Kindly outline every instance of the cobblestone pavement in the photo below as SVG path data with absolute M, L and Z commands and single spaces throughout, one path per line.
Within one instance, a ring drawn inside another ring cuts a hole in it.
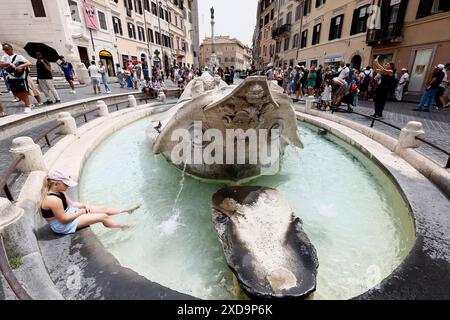
M 406 102 L 392 102 L 388 101 L 385 109 L 384 116 L 382 120 L 399 127 L 404 128 L 409 121 L 418 121 L 422 123 L 424 128 L 426 140 L 437 145 L 446 150 L 450 151 L 450 108 L 439 110 L 433 109 L 431 113 L 412 111 L 417 108 L 417 104 Z M 420 152 L 436 161 L 444 167 L 449 158 L 443 153 L 433 148 L 423 144 L 418 150 Z M 341 112 L 334 114 L 349 119 L 364 125 L 370 126 L 372 120 L 356 114 Z M 368 116 L 372 116 L 374 112 L 374 103 L 370 101 L 361 101 L 359 106 L 354 111 Z M 400 131 L 379 122 L 375 124 L 374 128 L 393 137 L 398 138 Z

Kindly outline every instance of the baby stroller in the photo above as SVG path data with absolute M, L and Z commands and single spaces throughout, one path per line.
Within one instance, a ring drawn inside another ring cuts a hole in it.
M 352 107 L 355 107 L 355 97 L 358 93 L 358 87 L 356 84 L 352 84 L 347 92 L 342 98 L 341 101 L 336 104 L 333 104 L 332 108 L 334 112 L 338 112 L 339 111 L 339 107 L 343 104 L 347 105 L 347 111 L 352 112 L 354 111 Z

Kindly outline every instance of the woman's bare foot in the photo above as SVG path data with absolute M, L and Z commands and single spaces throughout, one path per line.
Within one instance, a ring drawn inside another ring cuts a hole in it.
M 124 211 L 124 212 L 128 212 L 131 215 L 135 211 L 141 207 L 141 204 L 137 204 L 133 206 L 132 207 L 125 210 Z
M 122 231 L 130 229 L 135 227 L 139 225 L 140 223 L 138 221 L 134 221 L 134 222 L 129 223 L 121 226 L 120 228 Z

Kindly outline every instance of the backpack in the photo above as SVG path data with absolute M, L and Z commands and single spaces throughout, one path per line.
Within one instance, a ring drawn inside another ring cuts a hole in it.
M 370 72 L 368 75 L 365 70 L 363 73 L 364 74 L 364 78 L 362 84 L 364 86 L 368 86 L 370 82 Z

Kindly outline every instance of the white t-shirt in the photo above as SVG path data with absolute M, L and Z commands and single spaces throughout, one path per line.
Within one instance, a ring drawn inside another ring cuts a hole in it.
M 410 74 L 407 73 L 403 74 L 399 81 L 399 85 L 402 85 L 409 81 L 409 75 Z
M 444 68 L 443 73 L 444 71 L 444 76 L 443 80 L 440 85 L 441 87 L 446 88 L 448 84 L 448 75 L 446 70 Z
M 5 54 L 4 56 L 3 54 L 1 61 L 5 63 L 11 63 L 15 55 L 16 57 L 14 61 L 14 64 L 16 64 L 20 62 L 24 63 L 28 63 L 29 61 L 25 59 L 22 55 L 17 54 L 14 54 L 10 56 Z
M 93 78 L 101 78 L 101 75 L 100 75 L 98 66 L 94 65 L 90 65 L 92 66 L 89 66 L 88 70 L 90 73 L 90 77 Z
M 341 68 L 337 71 L 340 72 L 339 76 L 338 78 L 342 80 L 346 80 L 348 77 L 350 73 L 350 69 L 347 67 L 343 67 L 345 68 Z

